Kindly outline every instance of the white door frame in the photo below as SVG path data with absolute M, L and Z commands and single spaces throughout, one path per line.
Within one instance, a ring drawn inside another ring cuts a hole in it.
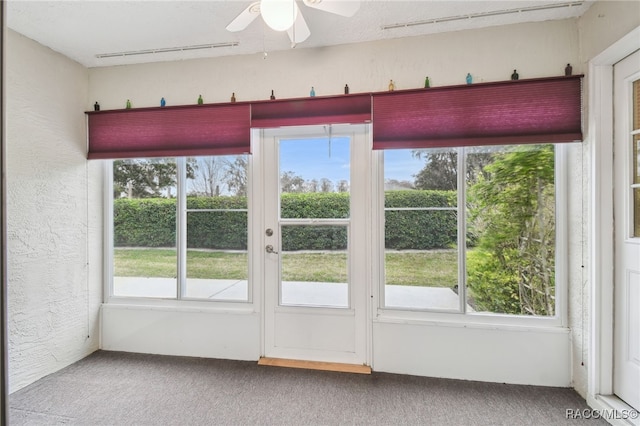
M 590 334 L 587 402 L 591 407 L 599 409 L 629 409 L 626 404 L 613 395 L 613 357 L 614 279 L 613 198 L 611 189 L 613 185 L 613 65 L 639 48 L 640 28 L 638 26 L 589 62 L 588 89 L 589 96 L 588 139 L 591 161 L 590 199 L 589 208 L 591 215 L 589 230 L 591 268 L 590 273 Z
M 259 237 L 253 252 L 262 260 L 256 266 L 260 268 L 259 281 L 262 313 L 261 342 L 261 355 L 315 361 L 324 361 L 371 365 L 370 314 L 370 281 L 367 273 L 357 276 L 350 276 L 349 308 L 344 310 L 318 307 L 278 307 L 277 296 L 267 293 L 268 269 L 264 252 L 266 244 L 273 244 L 278 252 L 281 247 L 265 237 L 265 227 L 275 225 L 266 223 L 267 209 L 277 209 L 264 188 L 273 188 L 273 176 L 269 175 L 270 169 L 265 163 L 278 164 L 277 151 L 272 151 L 261 145 L 266 138 L 321 136 L 320 126 L 294 126 L 296 127 L 261 130 L 254 130 L 252 135 L 256 141 L 254 153 L 259 155 L 258 162 L 260 170 L 256 175 L 261 180 L 253 186 L 261 188 L 258 192 L 260 199 L 254 199 L 261 208 L 253 210 L 260 216 L 255 222 L 260 224 L 253 228 Z M 279 349 L 275 347 L 272 334 L 275 326 L 267 321 L 273 322 L 274 318 L 272 310 L 274 306 L 280 311 L 293 314 L 306 311 L 307 316 L 312 316 L 314 311 L 325 315 L 331 314 L 335 317 L 353 316 L 355 328 L 355 351 L 351 354 L 326 351 L 320 350 L 315 355 L 312 350 L 289 348 Z M 351 140 L 351 182 L 354 186 L 366 190 L 351 194 L 351 202 L 364 206 L 370 205 L 369 180 L 371 161 L 371 134 L 370 125 L 357 124 L 355 125 L 333 125 L 332 129 L 336 135 L 348 135 L 358 133 L 357 140 Z M 356 216 L 351 216 L 349 228 L 353 234 L 350 238 L 358 239 L 364 249 L 351 253 L 348 268 L 366 272 L 370 270 L 370 213 L 369 209 L 365 208 Z M 273 236 L 279 236 L 279 229 Z

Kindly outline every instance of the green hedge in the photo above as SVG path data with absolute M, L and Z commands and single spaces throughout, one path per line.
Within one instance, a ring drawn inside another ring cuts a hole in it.
M 116 247 L 175 247 L 176 233 L 176 199 L 119 199 L 114 201 L 114 241 Z M 445 248 L 456 243 L 456 211 L 386 211 L 386 248 L 391 249 L 422 249 Z M 187 217 L 187 245 L 191 248 L 242 250 L 247 249 L 247 211 L 224 212 L 218 211 L 189 211 Z M 282 218 L 349 218 L 349 196 L 345 193 L 289 193 L 281 195 Z M 288 226 L 283 229 L 283 246 L 285 250 L 333 250 L 346 248 L 347 235 L 344 227 Z M 387 191 L 385 197 L 385 208 L 424 207 L 455 207 L 455 193 L 448 191 Z M 187 210 L 247 209 L 246 197 L 222 197 L 187 198 Z

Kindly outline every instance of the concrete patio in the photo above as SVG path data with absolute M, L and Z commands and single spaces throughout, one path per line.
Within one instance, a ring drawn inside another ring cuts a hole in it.
M 282 282 L 282 305 L 301 305 L 334 307 L 343 308 L 348 307 L 348 288 L 346 283 L 304 282 Z M 419 309 L 438 309 L 457 310 L 459 306 L 459 299 L 457 294 L 451 289 L 447 287 L 429 287 L 386 285 L 386 306 Z M 205 299 L 221 301 L 246 301 L 248 292 L 248 282 L 244 280 L 193 279 L 187 278 L 184 298 L 192 299 Z M 114 296 L 123 297 L 176 298 L 176 279 L 170 278 L 119 277 L 114 277 Z

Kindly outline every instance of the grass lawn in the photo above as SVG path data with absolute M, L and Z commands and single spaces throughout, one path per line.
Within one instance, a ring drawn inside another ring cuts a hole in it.
M 386 257 L 386 275 L 388 284 L 441 287 L 453 287 L 457 282 L 457 254 L 455 250 L 439 250 L 437 251 L 403 252 L 387 252 Z M 284 253 L 282 260 L 283 264 L 282 271 L 284 281 L 347 282 L 347 253 L 304 253 Z M 175 277 L 177 273 L 175 249 L 114 249 L 114 276 Z M 246 253 L 189 250 L 187 254 L 187 277 L 192 278 L 233 279 L 246 279 L 248 270 Z

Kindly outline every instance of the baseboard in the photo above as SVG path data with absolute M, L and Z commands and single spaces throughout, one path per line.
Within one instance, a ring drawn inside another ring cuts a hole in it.
M 258 362 L 259 365 L 306 369 L 341 372 L 360 374 L 371 374 L 371 367 L 364 365 L 346 364 L 342 363 L 326 362 L 299 360 L 276 358 L 261 357 Z

